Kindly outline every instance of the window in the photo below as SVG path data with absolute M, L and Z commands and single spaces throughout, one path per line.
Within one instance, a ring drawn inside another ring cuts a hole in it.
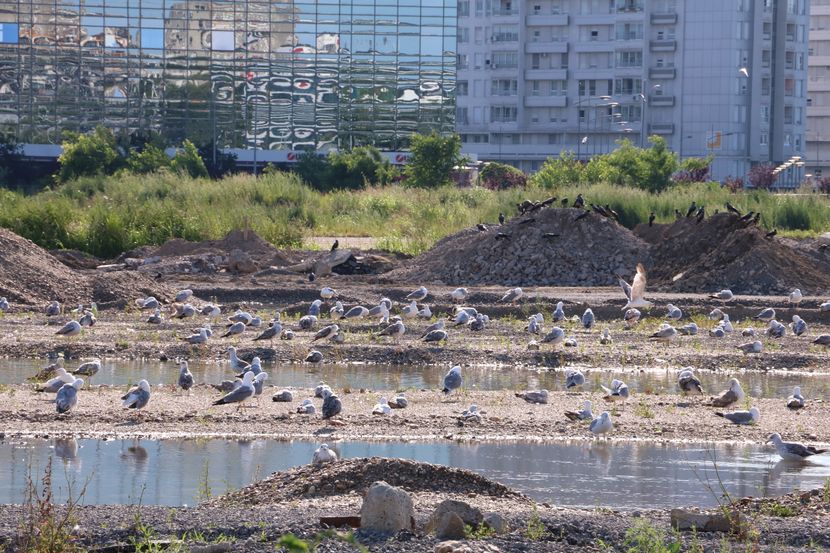
M 770 50 L 763 50 L 762 53 L 762 67 L 770 67 L 771 61 L 771 54 Z
M 541 54 L 537 53 L 533 53 L 531 56 L 531 69 L 540 69 L 541 63 Z
M 599 37 L 599 31 L 595 29 L 592 29 L 590 32 L 590 40 L 593 41 L 597 41 Z
M 518 66 L 518 56 L 517 52 L 502 51 L 498 52 L 493 52 L 492 67 L 497 68 L 501 67 L 508 68 L 514 68 Z
M 469 91 L 468 86 L 468 81 L 458 81 L 457 84 L 457 95 L 460 96 L 467 96 Z
M 457 39 L 458 43 L 465 43 L 469 42 L 469 28 L 458 28 L 458 37 Z
M 470 5 L 469 0 L 459 0 L 457 6 L 458 13 L 456 14 L 460 17 L 465 17 L 469 16 L 470 12 Z
M 767 146 L 768 144 L 768 133 L 760 133 L 759 138 L 759 144 L 763 146 Z
M 491 37 L 491 42 L 513 42 L 518 41 L 518 28 L 514 25 L 496 25 L 493 29 L 493 33 Z
M 0 43 L 7 44 L 13 44 L 18 43 L 19 39 L 19 28 L 18 24 L 14 23 L 0 23 Z
M 643 23 L 626 23 L 624 24 L 617 24 L 616 29 L 616 40 L 635 40 L 643 38 Z
M 567 80 L 550 80 L 551 96 L 565 96 L 567 93 Z
M 642 112 L 642 105 L 624 105 L 620 107 L 620 112 L 622 115 L 622 120 L 632 122 L 641 120 Z
M 503 79 L 498 79 L 491 82 L 491 95 L 496 96 L 515 96 L 517 93 L 517 80 Z
M 491 106 L 491 122 L 515 122 L 517 119 L 517 106 Z
M 615 83 L 614 94 L 620 94 L 631 95 L 640 94 L 642 90 L 642 81 L 639 79 L 626 78 L 624 79 L 615 79 Z
M 226 30 L 213 30 L 211 33 L 211 49 L 214 51 L 234 51 L 234 32 Z
M 794 118 L 794 111 L 792 106 L 785 106 L 784 109 L 784 123 L 787 124 L 793 124 Z
M 531 95 L 534 96 L 540 96 L 541 94 L 541 81 L 531 81 Z
M 468 108 L 464 107 L 456 108 L 456 122 L 459 124 L 469 124 L 468 115 Z
M 768 106 L 761 106 L 760 110 L 761 122 L 764 123 L 768 124 L 769 123 L 770 111 L 770 107 Z
M 623 51 L 621 52 L 617 52 L 616 57 L 616 66 L 621 68 L 634 67 L 642 67 L 643 57 L 642 51 Z

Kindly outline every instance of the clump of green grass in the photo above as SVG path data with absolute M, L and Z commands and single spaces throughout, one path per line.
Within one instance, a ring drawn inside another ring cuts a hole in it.
M 763 505 L 761 512 L 767 516 L 783 518 L 798 516 L 799 510 L 792 506 L 777 502 L 771 502 Z
M 628 553 L 678 553 L 681 551 L 682 543 L 680 539 L 669 539 L 664 531 L 658 528 L 645 518 L 636 518 L 626 533 L 624 544 Z

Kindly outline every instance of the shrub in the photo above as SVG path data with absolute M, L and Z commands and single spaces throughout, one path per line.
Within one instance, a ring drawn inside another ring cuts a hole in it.
M 723 185 L 731 192 L 736 193 L 744 189 L 745 186 L 744 179 L 740 177 L 735 177 L 729 176 L 724 179 Z
M 178 173 L 186 174 L 193 178 L 208 177 L 208 172 L 204 162 L 200 156 L 198 151 L 194 144 L 188 140 L 184 140 L 182 147 L 176 154 L 171 162 L 171 166 L 174 171 Z
M 710 168 L 713 157 L 709 156 L 706 158 L 688 158 L 680 163 L 680 171 L 674 175 L 672 179 L 675 184 L 686 184 L 698 182 L 705 182 L 709 180 L 710 176 Z
M 461 144 L 460 136 L 456 134 L 444 137 L 434 131 L 428 135 L 414 134 L 411 141 L 411 156 L 404 170 L 406 184 L 412 186 L 434 188 L 451 182 L 451 173 L 454 167 L 463 161 L 460 154 Z
M 209 142 L 198 147 L 198 152 L 206 167 L 211 178 L 216 179 L 235 172 L 236 167 L 237 155 L 230 153 L 226 153 L 218 148 L 214 151 L 214 142 Z
M 817 190 L 822 193 L 826 194 L 830 194 L 830 177 L 823 177 L 818 180 L 816 186 Z
M 518 187 L 524 187 L 527 183 L 527 176 L 520 170 L 512 166 L 495 162 L 491 162 L 485 164 L 479 175 L 482 186 L 493 190 L 497 190 Z
M 758 189 L 769 190 L 774 186 L 777 176 L 774 172 L 774 164 L 756 164 L 749 170 L 747 177 L 751 186 Z
M 321 189 L 362 189 L 366 184 L 373 185 L 387 185 L 391 180 L 393 171 L 389 162 L 382 155 L 378 149 L 372 146 L 361 146 L 342 152 L 332 152 L 327 159 L 328 167 L 326 174 L 327 181 Z
M 147 144 L 141 152 L 133 150 L 127 160 L 127 167 L 130 172 L 137 174 L 145 174 L 158 172 L 159 170 L 171 167 L 171 161 L 163 149 L 152 144 Z
M 56 178 L 58 182 L 67 182 L 78 177 L 99 174 L 111 174 L 123 165 L 123 160 L 119 155 L 115 138 L 111 130 L 99 125 L 93 132 L 86 134 L 67 133 L 62 144 L 63 151 L 59 158 L 60 168 Z
M 652 145 L 652 147 L 639 151 L 642 179 L 634 184 L 651 192 L 661 192 L 671 186 L 671 177 L 677 170 L 678 166 L 677 155 L 669 150 L 664 138 L 657 136 L 653 136 L 648 138 Z
M 577 160 L 572 152 L 566 151 L 562 151 L 557 158 L 548 158 L 537 173 L 531 177 L 531 182 L 536 185 L 548 189 L 579 183 L 583 172 L 583 164 Z

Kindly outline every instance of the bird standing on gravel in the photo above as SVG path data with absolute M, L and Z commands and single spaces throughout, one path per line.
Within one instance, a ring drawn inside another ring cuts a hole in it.
M 330 287 L 326 286 L 321 289 L 320 293 L 321 299 L 328 300 L 333 298 L 338 295 L 337 291 Z
M 745 354 L 750 354 L 761 353 L 763 346 L 761 341 L 756 340 L 756 341 L 743 344 L 736 346 Z
M 703 395 L 703 389 L 700 380 L 696 377 L 695 377 L 690 367 L 681 371 L 678 377 L 678 385 L 680 389 L 684 394 L 699 395 Z
M 184 391 L 189 393 L 194 384 L 194 378 L 192 374 L 189 370 L 188 362 L 184 359 L 180 364 L 180 371 L 178 379 L 178 386 Z
M 793 315 L 791 324 L 790 322 L 790 327 L 794 335 L 799 336 L 803 335 L 807 330 L 807 325 L 805 321 L 801 317 L 797 315 Z
M 221 398 L 212 403 L 215 406 L 236 403 L 238 404 L 238 409 L 241 408 L 242 403 L 254 396 L 255 391 L 253 385 L 254 373 L 249 371 L 244 374 L 241 384 Z
M 765 308 L 754 317 L 754 319 L 763 321 L 764 322 L 769 322 L 775 319 L 776 313 L 774 308 Z
M 782 338 L 786 333 L 786 326 L 774 319 L 769 321 L 769 325 L 766 332 L 769 337 L 776 338 Z
M 275 338 L 279 337 L 282 332 L 283 328 L 282 324 L 278 322 L 273 322 L 270 326 L 257 336 L 253 338 L 253 341 L 257 341 L 268 340 L 272 342 Z
M 449 395 L 454 391 L 460 388 L 463 383 L 463 379 L 460 366 L 453 366 L 443 379 L 443 387 L 442 391 L 445 395 Z
M 624 406 L 630 394 L 627 384 L 618 379 L 613 379 L 610 388 L 601 385 L 601 387 L 605 393 L 604 399 L 609 402 L 622 401 Z
M 182 340 L 195 345 L 204 344 L 208 341 L 207 328 L 200 328 L 197 332 L 186 337 L 182 338 Z
M 802 293 L 800 289 L 796 288 L 789 294 L 788 299 L 789 303 L 797 305 L 802 301 L 803 297 Z
M 406 300 L 423 301 L 428 295 L 428 291 L 425 286 L 422 286 L 408 294 L 405 298 Z
M 582 372 L 576 369 L 567 369 L 565 374 L 566 376 L 566 380 L 565 385 L 566 389 L 569 389 L 577 387 L 582 387 L 585 382 L 585 378 Z
M 544 389 L 539 391 L 531 390 L 520 392 L 515 393 L 515 396 L 524 400 L 529 403 L 536 404 L 547 404 L 548 402 L 549 394 L 548 390 Z
M 715 412 L 715 415 L 726 419 L 735 424 L 743 425 L 754 424 L 760 419 L 760 412 L 758 408 L 753 406 L 747 411 L 736 411 L 729 413 Z
M 504 225 L 505 220 L 505 216 L 504 213 L 500 212 L 498 216 L 498 220 L 500 225 Z
M 406 330 L 404 323 L 399 321 L 388 326 L 379 332 L 374 335 L 378 337 L 384 336 L 388 336 L 392 338 L 397 342 L 405 334 Z
M 641 313 L 637 308 L 631 308 L 626 310 L 623 317 L 626 328 L 629 329 L 633 328 L 639 321 L 641 317 Z
M 806 446 L 800 443 L 783 441 L 779 433 L 775 433 L 770 436 L 768 441 L 774 444 L 778 453 L 783 459 L 788 460 L 802 461 L 809 457 L 827 452 L 829 450 L 823 449 L 818 449 L 813 446 Z
M 236 322 L 229 326 L 226 331 L 222 336 L 223 338 L 225 337 L 239 335 L 245 332 L 246 326 L 243 322 Z
M 101 363 L 100 359 L 96 358 L 90 361 L 85 362 L 78 366 L 73 372 L 74 375 L 80 375 L 89 377 L 91 383 L 91 378 L 100 371 L 101 367 Z
M 459 287 L 452 291 L 450 295 L 453 301 L 460 302 L 464 301 L 468 295 L 468 289 L 463 287 Z
M 54 334 L 61 335 L 70 337 L 80 335 L 82 328 L 79 322 L 73 320 L 67 323 L 60 329 Z
M 312 464 L 315 466 L 320 466 L 327 463 L 336 462 L 338 459 L 336 452 L 330 449 L 327 444 L 322 444 L 319 448 L 315 450 L 312 460 Z
M 664 322 L 649 338 L 652 340 L 668 343 L 675 339 L 678 333 L 676 329 L 672 326 Z
M 46 317 L 50 317 L 59 315 L 62 311 L 60 302 L 56 301 L 52 301 L 47 307 L 45 311 Z
M 613 340 L 610 334 L 610 329 L 606 327 L 606 328 L 603 329 L 601 338 L 600 339 L 600 344 L 603 345 L 609 345 L 613 343 Z
M 439 343 L 448 339 L 448 333 L 441 329 L 438 329 L 430 331 L 421 338 L 424 342 L 429 343 Z
M 739 382 L 736 378 L 731 378 L 729 382 L 729 388 L 725 390 L 718 396 L 711 399 L 709 405 L 715 407 L 727 407 L 744 400 L 745 395 Z
M 250 367 L 249 363 L 239 358 L 237 354 L 237 348 L 233 346 L 229 346 L 227 350 L 229 357 L 229 368 L 234 371 L 240 372 L 244 372 Z
M 830 334 L 822 334 L 812 341 L 813 344 L 820 345 L 825 347 L 830 346 Z
M 426 337 L 430 332 L 438 330 L 443 330 L 446 323 L 446 319 L 442 318 L 437 321 L 426 328 L 423 332 L 420 337 L 422 339 Z
M 671 320 L 680 320 L 683 315 L 682 310 L 673 304 L 669 303 L 667 306 L 667 313 L 666 317 Z
M 728 289 L 724 289 L 720 291 L 715 293 L 714 293 L 709 296 L 710 298 L 718 300 L 725 303 L 731 301 L 734 297 L 732 291 Z
M 656 217 L 654 212 L 652 211 L 649 216 L 648 221 L 648 226 L 651 227 L 652 227 Z
M 594 326 L 595 322 L 595 317 L 593 311 L 588 307 L 583 314 L 581 319 L 581 323 L 584 329 L 589 330 Z
M 799 386 L 795 386 L 792 395 L 789 396 L 786 404 L 789 409 L 794 410 L 802 409 L 806 405 L 806 401 L 804 397 L 801 393 L 801 390 Z
M 341 413 L 342 409 L 342 403 L 338 396 L 329 388 L 324 388 L 322 392 L 323 399 L 324 399 L 322 407 L 322 418 L 325 420 L 334 417 Z
M 593 419 L 588 429 L 595 435 L 599 435 L 609 433 L 613 428 L 613 424 L 609 413 L 605 411 L 597 418 Z
M 508 302 L 514 305 L 523 295 L 523 291 L 521 287 L 517 287 L 508 290 L 502 297 L 499 301 L 502 303 Z
M 579 421 L 590 420 L 593 418 L 592 409 L 592 404 L 590 400 L 585 400 L 583 403 L 583 409 L 580 411 L 565 411 L 564 413 L 566 417 L 570 420 L 575 421 Z
M 64 384 L 57 392 L 55 401 L 56 409 L 59 414 L 63 414 L 68 412 L 77 405 L 77 392 L 84 386 L 84 379 L 77 379 L 70 383 Z
M 317 331 L 313 337 L 311 341 L 315 342 L 322 339 L 331 339 L 339 333 L 340 329 L 339 325 L 335 324 L 331 324 L 324 327 Z
M 552 315 L 552 319 L 554 323 L 560 322 L 560 321 L 564 320 L 566 316 L 563 309 L 564 303 L 560 300 L 556 305 L 556 307 Z
M 138 385 L 130 389 L 122 398 L 122 407 L 139 410 L 145 407 L 149 403 L 151 392 L 149 382 L 143 379 L 139 381 Z

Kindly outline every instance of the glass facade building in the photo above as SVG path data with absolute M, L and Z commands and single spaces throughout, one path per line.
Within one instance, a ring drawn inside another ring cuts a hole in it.
M 168 145 L 177 145 L 186 137 L 198 144 L 215 143 L 218 147 L 272 150 L 331 149 L 371 144 L 385 150 L 405 149 L 413 132 L 453 132 L 455 108 L 456 0 L 0 0 L 0 129 L 26 144 L 59 144 L 63 130 L 85 132 L 102 123 L 118 134 L 139 135 L 160 134 Z

